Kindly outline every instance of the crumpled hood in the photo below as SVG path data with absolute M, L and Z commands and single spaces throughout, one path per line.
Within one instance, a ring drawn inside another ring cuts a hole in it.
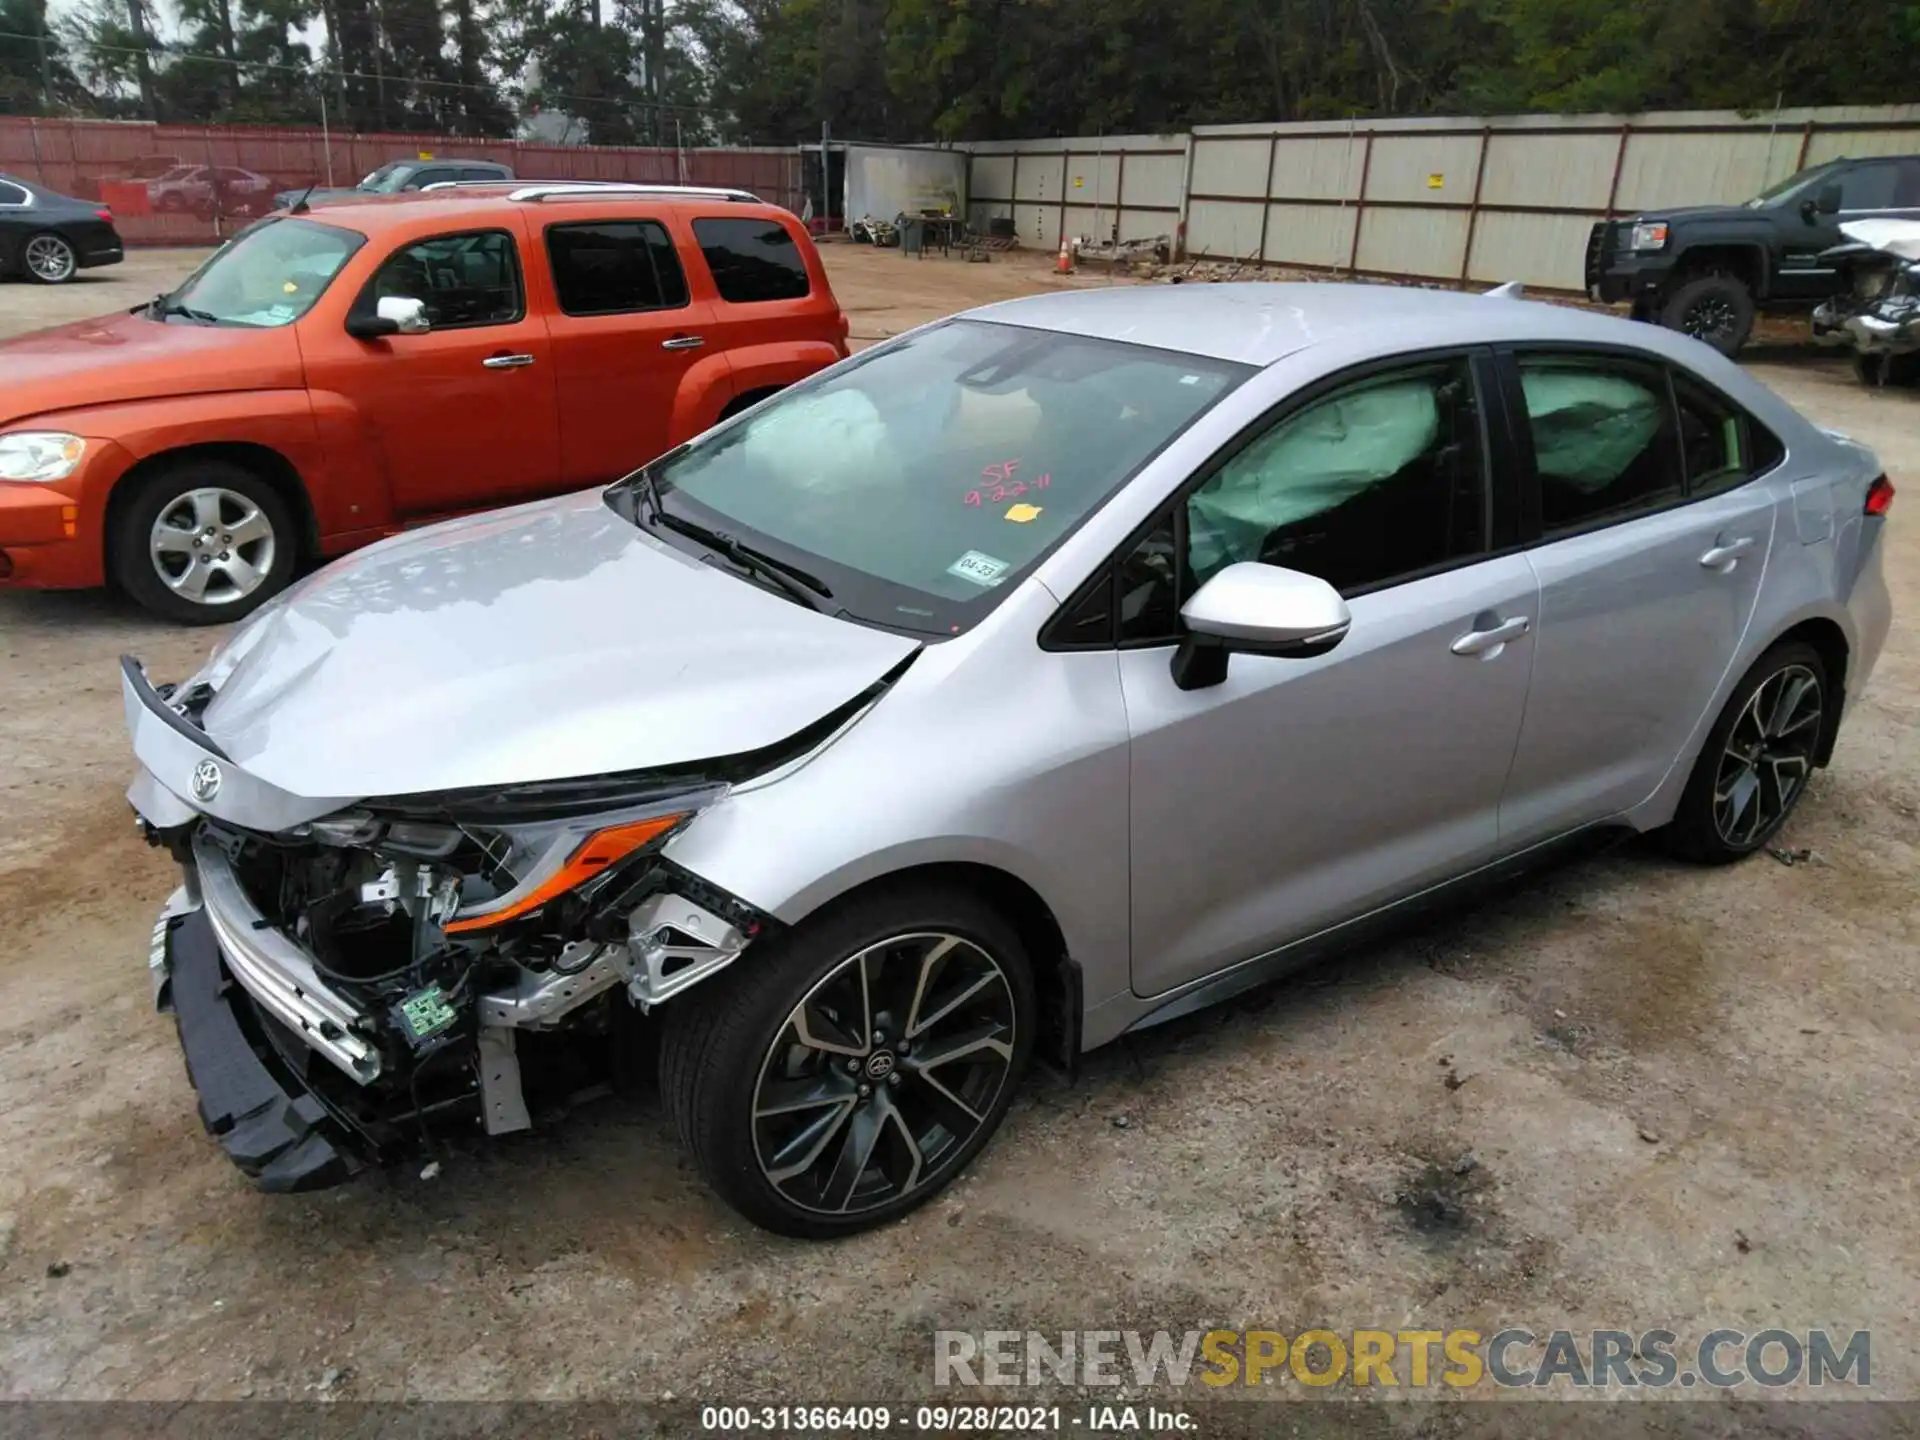
M 40 331 L 0 342 L 0 426 L 43 414 L 104 404 L 227 391 L 302 387 L 304 380 L 300 348 L 291 327 L 265 329 L 160 322 L 139 314 L 120 313 Z
M 201 722 L 236 765 L 296 795 L 371 797 L 576 777 L 666 766 L 750 752 L 790 737 L 864 691 L 917 648 L 917 641 L 814 612 L 673 549 L 614 514 L 597 490 L 438 525 L 378 544 L 334 563 L 252 618 L 201 674 L 217 687 Z

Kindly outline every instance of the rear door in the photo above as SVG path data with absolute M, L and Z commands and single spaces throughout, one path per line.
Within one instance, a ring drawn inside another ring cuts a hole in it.
M 689 373 L 702 364 L 718 364 L 710 303 L 693 297 L 670 229 L 661 217 L 624 214 L 618 218 L 546 219 L 540 237 L 554 297 L 548 324 L 553 344 L 559 401 L 562 473 L 569 485 L 583 486 L 613 480 L 650 461 L 687 435 L 675 435 L 675 406 Z
M 693 216 L 690 228 L 714 296 L 712 335 L 729 356 L 738 394 L 790 383 L 844 356 L 846 327 L 814 247 L 794 220 L 761 214 L 716 213 Z
M 553 491 L 559 483 L 558 424 L 553 359 L 545 325 L 529 306 L 518 239 L 504 228 L 483 228 L 444 234 L 402 245 L 381 264 L 353 302 L 351 314 L 373 314 L 381 297 L 413 297 L 425 301 L 431 331 L 364 341 L 334 330 L 302 331 L 310 387 L 340 392 L 350 399 L 384 470 L 396 512 L 404 518 L 489 506 Z
M 1775 534 L 1777 499 L 1758 473 L 1778 459 L 1778 447 L 1750 416 L 1706 385 L 1639 354 L 1554 349 L 1503 358 L 1536 545 L 1527 553 L 1539 581 L 1540 607 L 1526 715 L 1501 811 L 1502 847 L 1527 843 L 1618 814 L 1648 797 L 1678 759 L 1732 664 L 1753 613 Z

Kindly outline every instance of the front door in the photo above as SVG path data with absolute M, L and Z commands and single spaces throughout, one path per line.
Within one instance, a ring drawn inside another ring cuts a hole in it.
M 493 506 L 554 491 L 559 475 L 558 425 L 552 357 L 544 323 L 529 311 L 516 242 L 502 229 L 444 235 L 405 246 L 385 261 L 355 300 L 352 313 L 372 314 L 382 297 L 413 297 L 425 301 L 430 331 L 362 342 L 345 334 L 303 337 L 310 388 L 337 391 L 350 400 L 384 475 L 399 519 Z
M 1847 241 L 1839 226 L 1844 222 L 1874 218 L 1914 218 L 1920 208 L 1920 161 L 1886 159 L 1862 161 L 1846 167 L 1831 179 L 1816 186 L 1805 198 L 1811 200 L 1830 183 L 1840 188 L 1839 213 L 1814 212 L 1810 218 L 1797 213 L 1780 217 L 1788 232 L 1776 287 L 1777 296 L 1784 299 L 1823 300 L 1834 294 L 1838 272 L 1821 257 L 1824 252 Z
M 712 305 L 691 298 L 675 242 L 660 219 L 638 218 L 548 224 L 543 235 L 557 305 L 550 321 L 559 383 L 563 472 L 570 484 L 580 486 L 612 481 L 655 458 L 699 428 L 676 411 L 688 373 L 700 366 L 727 366 L 720 342 L 711 332 Z
M 1529 553 L 1540 583 L 1540 613 L 1527 715 L 1502 811 L 1502 841 L 1521 844 L 1616 815 L 1649 797 L 1681 755 L 1733 662 L 1753 612 L 1773 541 L 1776 503 L 1766 483 L 1754 479 L 1764 436 L 1730 401 L 1676 377 L 1674 397 L 1660 366 L 1621 358 L 1562 354 L 1517 357 L 1538 487 L 1543 543 Z
M 1457 355 L 1369 376 L 1335 388 L 1279 419 L 1199 485 L 1120 567 L 1121 678 L 1132 738 L 1131 847 L 1134 990 L 1157 995 L 1377 907 L 1491 858 L 1498 840 L 1497 811 L 1526 703 L 1537 587 L 1523 554 L 1490 555 L 1489 451 L 1474 364 Z M 1333 652 L 1308 661 L 1234 656 L 1223 684 L 1183 692 L 1168 670 L 1180 601 L 1211 574 L 1242 559 L 1263 561 L 1318 575 L 1349 595 L 1352 629 Z

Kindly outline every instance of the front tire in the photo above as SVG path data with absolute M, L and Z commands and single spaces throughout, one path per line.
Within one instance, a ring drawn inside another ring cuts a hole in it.
M 1666 838 L 1671 852 L 1701 864 L 1726 864 L 1746 857 L 1766 845 L 1779 831 L 1804 795 L 1836 697 L 1830 696 L 1825 664 L 1813 647 L 1797 641 L 1775 645 L 1758 660 L 1737 685 L 1706 740 Z
M 296 569 L 298 542 L 293 513 L 278 491 L 256 472 L 226 459 L 185 460 L 140 478 L 118 513 L 111 537 L 110 569 L 119 585 L 144 608 L 167 619 L 195 625 L 225 623 L 246 616 L 289 583 Z
M 1751 335 L 1755 314 L 1754 299 L 1742 281 L 1720 273 L 1699 276 L 1678 287 L 1661 309 L 1660 322 L 1664 327 L 1688 334 L 1729 357 L 1736 355 Z
M 714 1191 L 745 1218 L 778 1234 L 826 1239 L 879 1226 L 923 1204 L 961 1173 L 998 1130 L 1032 1049 L 1037 1013 L 1029 963 L 1017 932 L 1002 916 L 964 889 L 918 886 L 859 895 L 737 961 L 724 978 L 701 985 L 664 1016 L 660 1090 L 681 1138 Z

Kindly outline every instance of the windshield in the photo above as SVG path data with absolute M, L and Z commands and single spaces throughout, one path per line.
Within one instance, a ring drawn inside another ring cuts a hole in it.
M 198 312 L 182 319 L 272 329 L 292 323 L 310 309 L 348 258 L 365 242 L 360 233 L 297 218 L 268 218 L 238 233 L 164 300 L 164 308 Z
M 729 535 L 825 581 L 851 618 L 925 633 L 958 634 L 1155 454 L 1250 372 L 1244 367 L 1163 350 L 962 319 L 916 334 L 776 397 L 746 419 L 670 455 L 649 470 L 666 512 Z
M 1836 162 L 1830 162 L 1798 173 L 1783 180 L 1746 202 L 1746 208 L 1759 208 L 1791 201 L 1804 191 L 1809 189 L 1828 176 L 1835 168 Z
M 394 193 L 401 189 L 413 166 L 395 161 L 377 169 L 359 181 L 358 189 L 378 193 Z

